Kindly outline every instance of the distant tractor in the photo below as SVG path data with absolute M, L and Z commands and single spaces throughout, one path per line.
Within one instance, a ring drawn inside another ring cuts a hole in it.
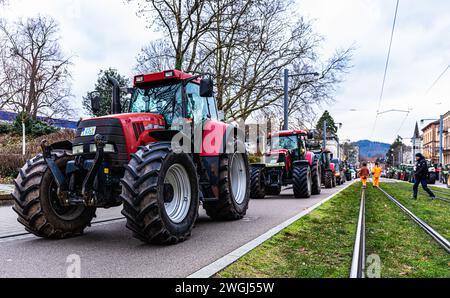
M 122 214 L 126 217 L 128 227 L 136 238 L 148 243 L 171 244 L 183 241 L 190 236 L 197 217 L 200 201 L 212 220 L 237 220 L 243 218 L 247 211 L 249 200 L 249 166 L 244 143 L 237 137 L 239 129 L 220 121 L 214 96 L 212 79 L 201 75 L 195 76 L 175 70 L 135 76 L 133 91 L 129 107 L 121 107 L 119 83 L 114 79 L 109 77 L 113 90 L 111 115 L 79 121 L 75 139 L 53 144 L 42 143 L 43 153 L 28 161 L 21 170 L 15 182 L 14 199 L 19 222 L 30 232 L 41 237 L 57 239 L 80 235 L 95 216 L 96 208 L 109 208 L 123 204 Z M 180 123 L 188 124 L 192 127 L 200 127 L 200 149 L 195 151 L 193 129 L 180 131 Z M 99 98 L 94 98 L 91 105 L 94 111 L 99 109 Z M 183 141 L 173 142 L 175 136 L 183 136 Z M 224 147 L 241 148 L 230 152 Z M 180 147 L 192 149 L 187 152 Z
M 331 162 L 334 164 L 335 168 L 335 173 L 336 185 L 341 185 L 345 183 L 346 182 L 346 178 L 344 166 L 343 162 L 339 159 L 338 158 L 334 158 Z
M 313 137 L 312 133 L 300 130 L 294 131 L 283 131 L 271 133 L 268 138 L 270 150 L 265 155 L 265 162 L 251 165 L 251 198 L 263 198 L 267 195 L 279 195 L 283 186 L 292 185 L 295 198 L 307 198 L 321 193 L 321 169 L 318 160 L 313 152 L 307 150 L 305 142 Z
M 331 162 L 332 156 L 332 154 L 330 150 L 326 149 L 315 149 L 314 152 L 319 162 L 321 170 L 321 181 L 325 188 L 330 189 L 336 186 L 335 167 L 334 163 Z
M 436 184 L 436 182 L 438 179 L 438 175 L 437 175 L 435 166 L 430 162 L 432 161 L 427 161 L 428 167 L 428 183 L 431 184 Z

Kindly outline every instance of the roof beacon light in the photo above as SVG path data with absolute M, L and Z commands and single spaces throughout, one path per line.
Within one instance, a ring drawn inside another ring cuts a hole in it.
M 167 71 L 164 73 L 164 77 L 167 78 L 174 77 L 174 71 Z

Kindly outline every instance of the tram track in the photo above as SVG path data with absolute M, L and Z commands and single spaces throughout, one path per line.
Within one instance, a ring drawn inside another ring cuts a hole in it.
M 446 253 L 450 253 L 450 242 L 444 237 L 424 221 L 407 208 L 402 204 L 395 198 L 387 192 L 381 188 L 378 189 L 391 201 L 396 205 L 416 223 L 443 248 L 448 252 Z

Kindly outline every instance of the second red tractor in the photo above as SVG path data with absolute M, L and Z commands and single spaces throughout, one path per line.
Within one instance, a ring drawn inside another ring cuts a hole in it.
M 321 193 L 321 168 L 319 164 L 319 160 L 313 152 L 307 150 L 307 140 L 313 138 L 313 134 L 300 130 L 294 131 L 283 131 L 272 133 L 268 136 L 269 150 L 264 156 L 265 160 L 263 163 L 255 164 L 251 164 L 251 191 L 250 196 L 253 198 L 262 198 L 268 195 L 279 195 L 283 186 L 292 185 L 295 198 L 307 198 Z

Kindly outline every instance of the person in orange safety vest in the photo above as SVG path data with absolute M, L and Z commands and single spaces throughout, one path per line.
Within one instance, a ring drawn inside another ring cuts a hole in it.
M 367 163 L 363 161 L 362 166 L 359 172 L 359 176 L 361 179 L 362 185 L 363 183 L 363 188 L 366 188 L 367 184 L 367 179 L 369 178 L 370 172 L 369 174 L 369 169 L 367 167 Z
M 372 170 L 373 183 L 373 187 L 375 187 L 379 188 L 380 184 L 380 179 L 382 170 L 380 166 L 379 167 L 379 163 L 375 163 L 375 167 Z

